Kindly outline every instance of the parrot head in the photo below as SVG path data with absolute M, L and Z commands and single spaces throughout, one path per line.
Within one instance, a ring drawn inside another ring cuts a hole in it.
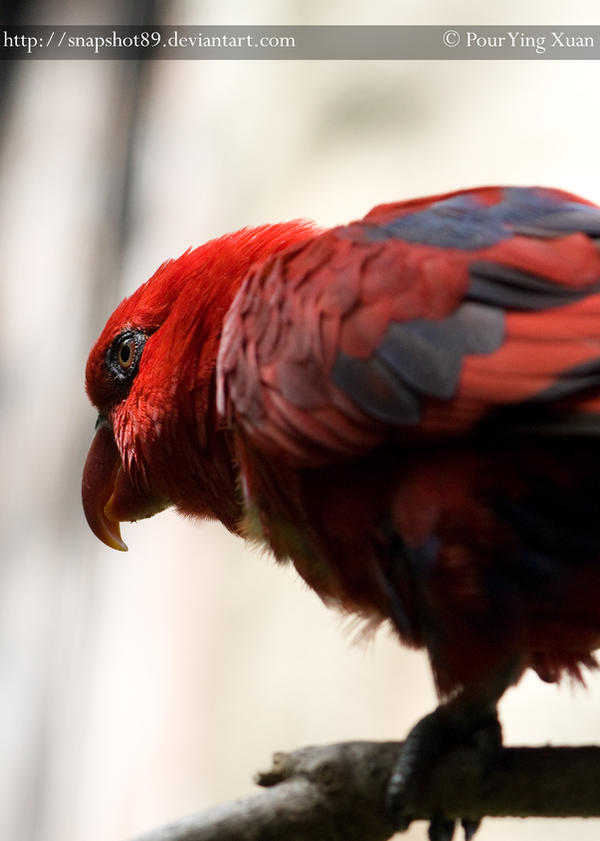
M 241 231 L 222 237 L 163 264 L 150 279 L 116 308 L 90 352 L 86 368 L 86 392 L 98 412 L 96 431 L 83 469 L 82 498 L 86 520 L 96 536 L 112 549 L 127 550 L 120 533 L 120 522 L 144 519 L 172 505 L 185 513 L 221 519 L 234 532 L 241 514 L 237 497 L 230 438 L 217 417 L 215 369 L 223 318 L 251 265 L 311 235 L 314 230 L 309 223 L 292 222 Z

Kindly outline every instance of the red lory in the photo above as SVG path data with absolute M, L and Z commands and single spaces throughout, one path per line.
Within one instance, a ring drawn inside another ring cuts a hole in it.
M 268 546 L 279 561 L 289 560 L 326 603 L 354 613 L 371 626 L 388 621 L 404 644 L 427 651 L 442 705 L 412 731 L 391 780 L 388 801 L 402 827 L 410 817 L 410 799 L 434 742 L 448 743 L 447 730 L 463 737 L 494 724 L 498 697 L 530 667 L 544 680 L 582 679 L 600 644 L 600 375 L 600 207 L 567 192 L 546 188 L 486 187 L 375 207 L 360 221 L 325 230 L 300 221 L 242 230 L 212 241 L 167 263 L 114 311 L 88 357 L 86 391 L 100 415 L 83 474 L 83 504 L 90 529 L 107 545 L 125 550 L 118 524 L 147 517 L 169 506 L 198 517 L 219 519 L 233 533 Z M 432 837 L 450 838 L 453 823 L 438 820 Z

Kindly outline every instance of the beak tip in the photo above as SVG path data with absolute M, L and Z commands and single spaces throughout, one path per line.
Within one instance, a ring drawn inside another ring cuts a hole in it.
M 103 526 L 101 539 L 105 544 L 118 551 L 128 551 L 128 547 L 121 537 L 120 526 L 120 519 L 114 515 L 112 508 L 114 497 L 114 491 L 103 508 Z
M 112 536 L 110 542 L 107 540 L 103 541 L 107 544 L 106 545 L 113 549 L 123 552 L 127 552 L 128 548 L 127 544 L 123 541 L 121 537 Z
M 128 547 L 121 537 L 119 522 L 109 517 L 103 512 L 101 516 L 92 522 L 88 521 L 91 528 L 96 537 L 109 548 L 123 552 L 128 551 Z

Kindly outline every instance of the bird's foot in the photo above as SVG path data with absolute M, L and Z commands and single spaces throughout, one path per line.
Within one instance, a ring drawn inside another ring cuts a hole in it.
M 455 748 L 464 747 L 475 749 L 481 764 L 482 774 L 497 756 L 502 746 L 501 730 L 495 706 L 479 707 L 466 705 L 460 698 L 439 707 L 416 724 L 406 737 L 391 776 L 387 791 L 386 806 L 398 831 L 406 830 L 419 811 L 415 808 L 420 792 L 440 759 Z M 451 841 L 454 835 L 456 820 L 445 815 L 442 810 L 437 810 L 430 816 L 429 841 Z M 465 841 L 472 839 L 480 823 L 478 819 L 464 818 L 461 822 L 464 831 Z

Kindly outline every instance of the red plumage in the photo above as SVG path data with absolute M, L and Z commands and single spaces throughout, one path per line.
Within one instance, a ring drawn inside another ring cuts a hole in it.
M 600 644 L 600 481 L 595 458 L 600 436 L 600 208 L 558 190 L 493 187 L 377 207 L 360 222 L 322 232 L 300 222 L 245 231 L 214 241 L 163 265 L 149 281 L 118 307 L 89 355 L 86 388 L 102 419 L 84 471 L 83 496 L 87 518 L 98 537 L 121 549 L 118 521 L 145 517 L 168 505 L 198 516 L 219 518 L 230 530 L 267 543 L 279 559 L 289 559 L 325 601 L 358 613 L 371 623 L 388 619 L 406 644 L 428 649 L 440 693 L 499 694 L 530 665 L 549 681 L 594 664 L 592 653 Z

